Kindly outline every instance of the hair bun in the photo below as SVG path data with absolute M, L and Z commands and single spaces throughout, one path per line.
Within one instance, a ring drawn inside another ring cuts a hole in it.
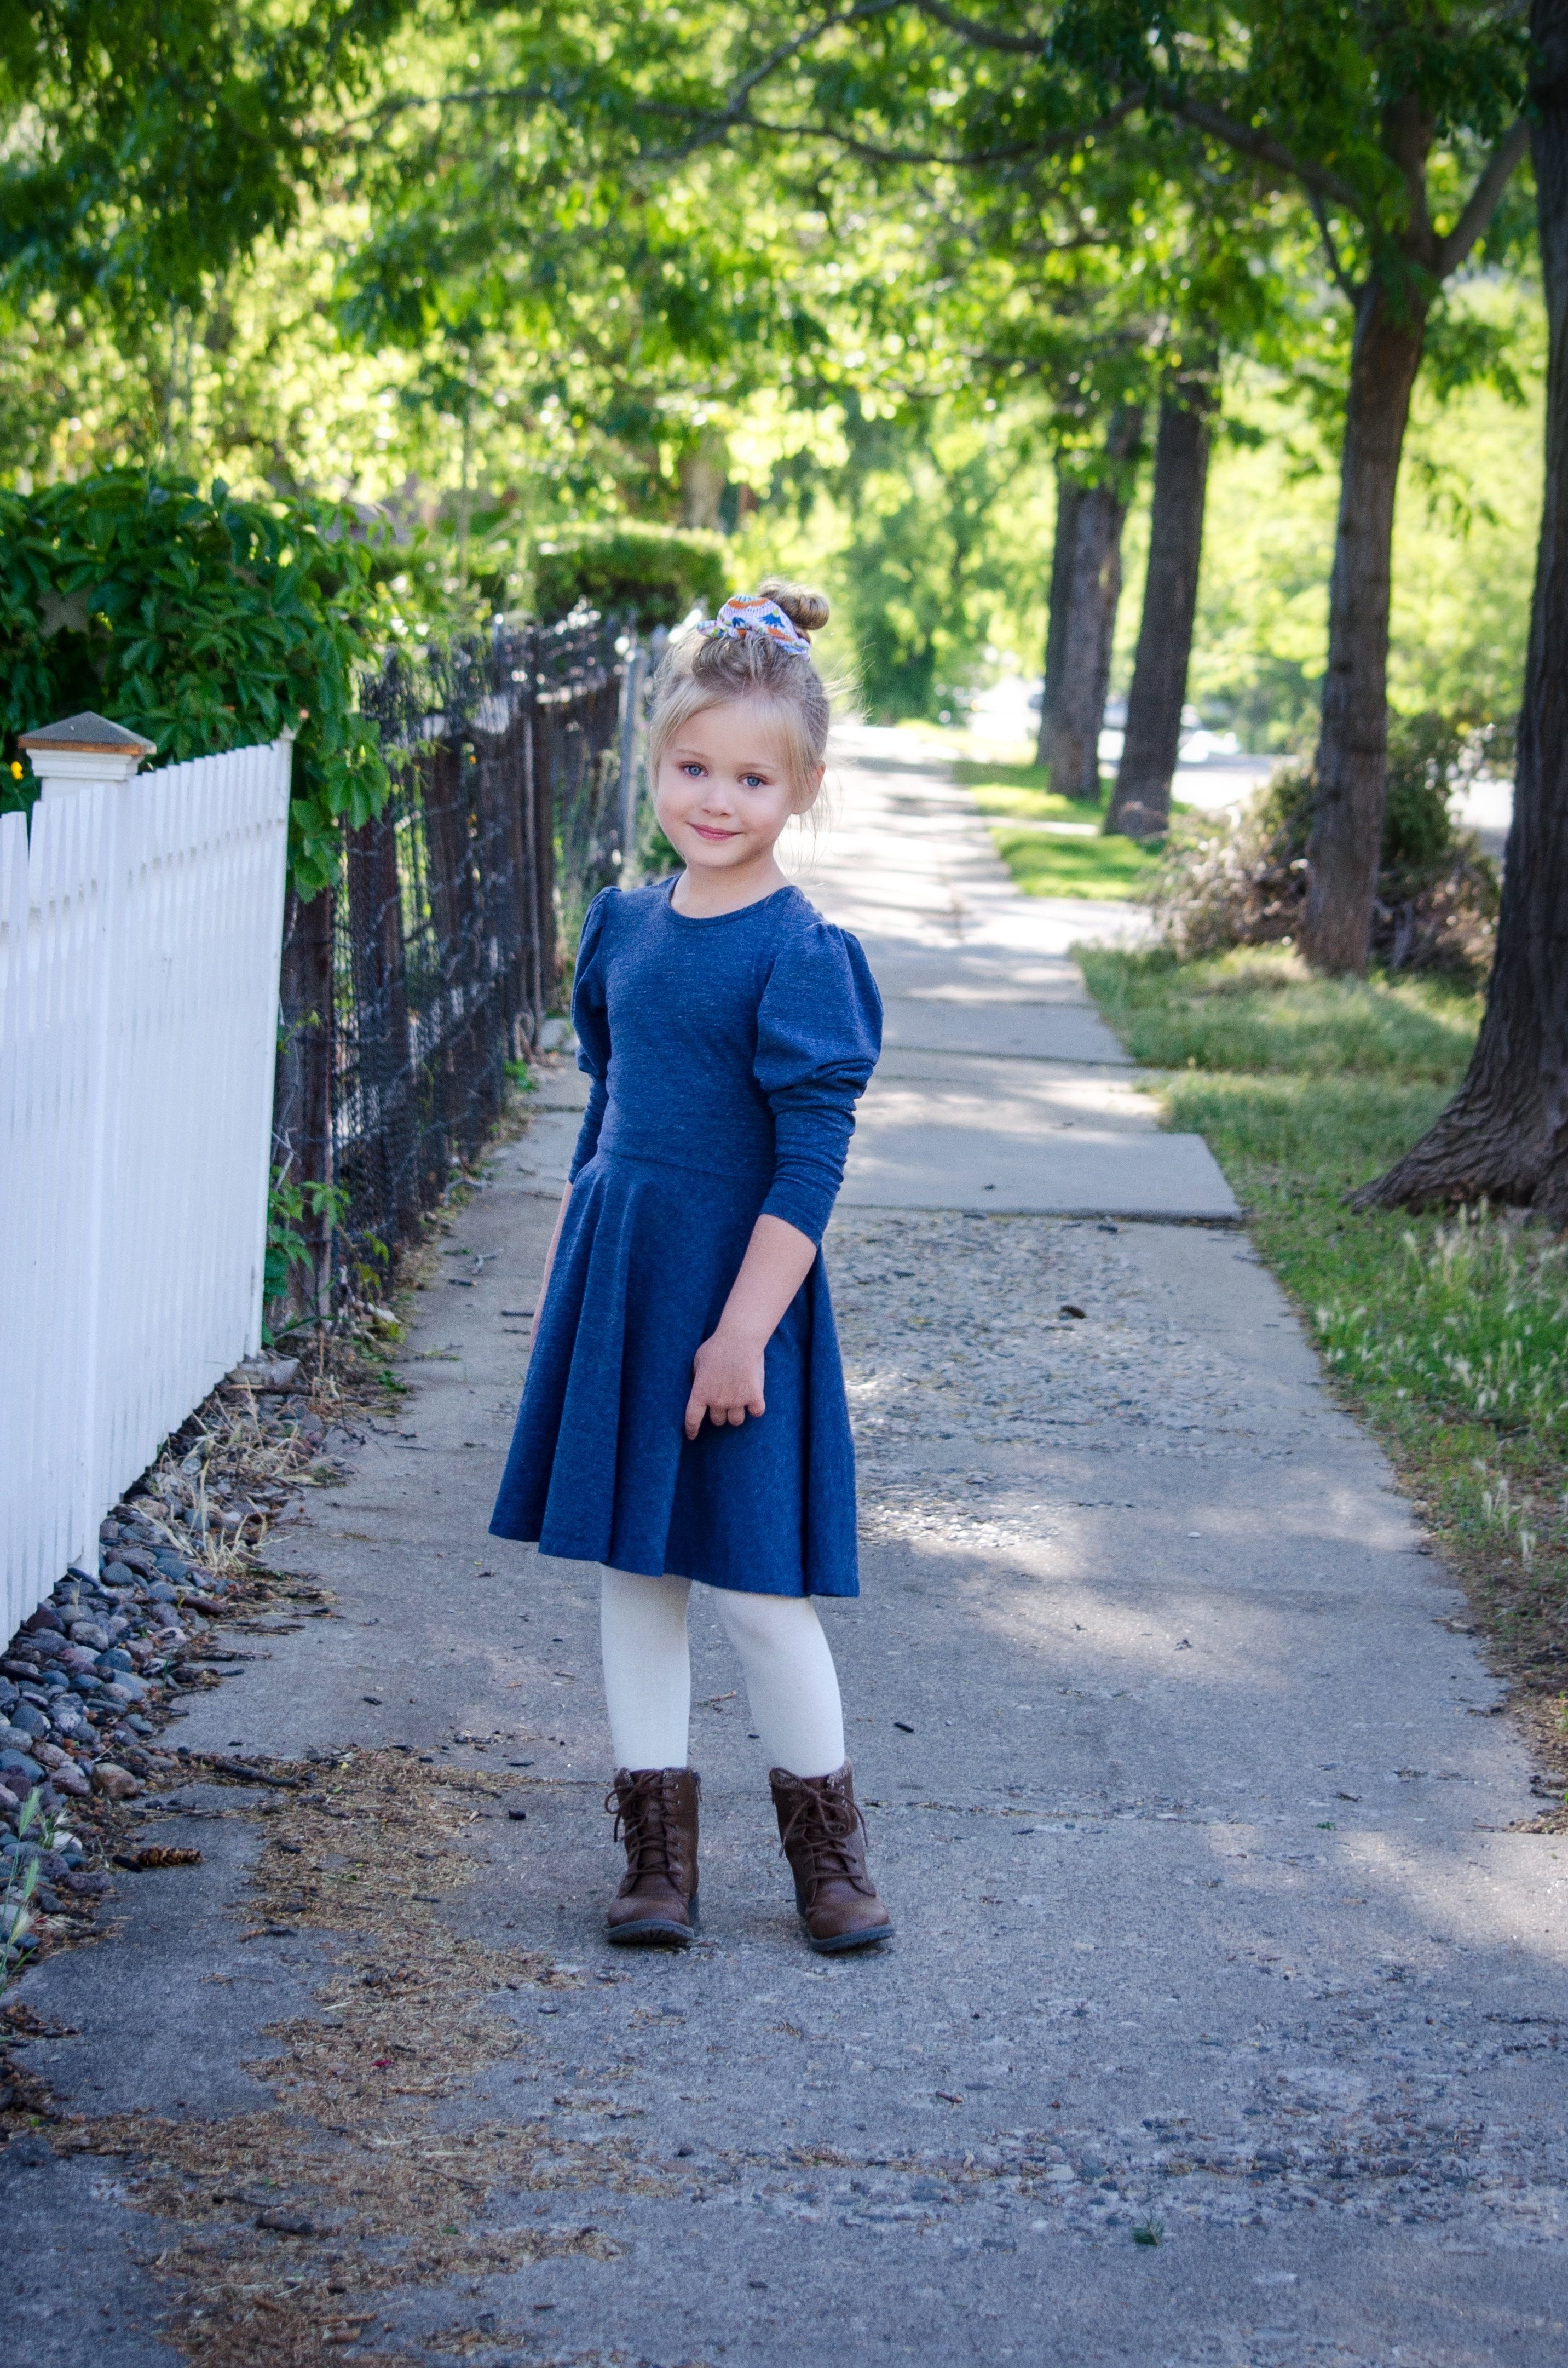
M 824 594 L 783 578 L 767 578 L 758 586 L 758 594 L 775 601 L 801 632 L 807 633 L 822 630 L 827 623 L 831 613 L 829 601 Z

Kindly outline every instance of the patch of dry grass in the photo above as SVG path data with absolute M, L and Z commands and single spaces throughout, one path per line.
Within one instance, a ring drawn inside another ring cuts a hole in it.
M 277 2053 L 247 2066 L 274 2094 L 270 2107 L 219 2122 L 120 2117 L 74 2130 L 55 2142 L 124 2159 L 123 2200 L 168 2226 L 168 2238 L 146 2262 L 172 2294 L 165 2335 L 205 2368 L 302 2368 L 329 2345 L 365 2363 L 398 2358 L 374 2346 L 387 2301 L 415 2286 L 445 2286 L 573 2255 L 610 2260 L 621 2248 L 598 2228 L 526 2200 L 592 2189 L 661 2194 L 678 2192 L 679 2177 L 649 2168 L 613 2138 L 592 2146 L 550 2135 L 545 2118 L 443 2127 L 441 2114 L 497 2066 L 527 2059 L 536 2042 L 501 2006 L 507 1992 L 576 1987 L 581 1979 L 537 1952 L 495 1950 L 454 1930 L 443 1912 L 472 1877 L 473 1830 L 503 1789 L 486 1775 L 421 1767 L 401 1753 L 356 1753 L 324 1771 L 291 1767 L 292 1789 L 255 1811 L 266 1836 L 244 1905 L 244 1938 L 316 1931 L 328 1941 L 329 1970 L 316 2011 L 268 2030 Z M 538 2327 L 490 2325 L 445 2332 L 440 2348 L 461 2352 L 538 2341 Z

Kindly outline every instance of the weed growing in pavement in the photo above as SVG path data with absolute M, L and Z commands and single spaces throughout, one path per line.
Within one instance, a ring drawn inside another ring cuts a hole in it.
M 274 1172 L 268 1196 L 264 1269 L 264 1341 L 268 1347 L 274 1343 L 273 1320 L 282 1325 L 287 1296 L 297 1277 L 310 1276 L 315 1261 L 301 1229 L 307 1218 L 326 1220 L 329 1231 L 341 1227 L 351 1199 L 347 1188 L 318 1180 L 291 1183 L 281 1167 Z
M 1136 1056 L 1167 1069 L 1162 1090 L 1167 1123 L 1205 1135 L 1247 1212 L 1251 1235 L 1299 1308 L 1336 1385 L 1388 1451 L 1455 1573 L 1467 1585 L 1498 1666 L 1515 1679 L 1550 1768 L 1568 1769 L 1568 1729 L 1552 1711 L 1568 1672 L 1568 1502 L 1561 1474 L 1568 1424 L 1568 1250 L 1506 1213 L 1349 1212 L 1345 1193 L 1392 1164 L 1430 1124 L 1464 1076 L 1482 1009 L 1480 994 L 1437 975 L 1340 983 L 1314 978 L 1288 949 L 1245 950 L 1182 964 L 1168 954 L 1078 949 L 1099 1007 Z
M 1158 2247 L 1164 2239 L 1164 2223 L 1152 2218 L 1134 2225 L 1131 2232 L 1133 2244 L 1147 2247 Z
M 17 1849 L 11 1856 L 0 1902 L 0 1998 L 4 1997 L 16 1964 L 26 1947 L 33 1918 L 29 1905 L 40 1880 L 40 1853 L 53 1849 L 60 1836 L 61 1817 L 43 1814 L 40 1789 L 32 1790 L 23 1804 L 17 1819 Z

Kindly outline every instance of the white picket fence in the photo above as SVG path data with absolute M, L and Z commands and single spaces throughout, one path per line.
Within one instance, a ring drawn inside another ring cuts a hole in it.
M 181 764 L 126 782 L 51 791 L 25 817 L 0 816 L 0 1644 L 74 1561 L 96 1570 L 98 1522 L 172 1431 L 259 1338 L 291 748 L 282 742 Z

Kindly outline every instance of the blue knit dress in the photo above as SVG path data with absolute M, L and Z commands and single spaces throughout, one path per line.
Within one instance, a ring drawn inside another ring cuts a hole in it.
M 855 1107 L 881 1052 L 881 1001 L 858 941 L 826 922 L 794 886 L 731 914 L 693 919 L 674 909 L 672 880 L 624 894 L 607 890 L 592 905 L 582 933 L 573 1008 L 581 1065 L 594 1080 L 571 1171 L 573 1190 L 534 1342 L 518 1421 L 491 1525 L 494 1534 L 537 1542 L 544 1554 L 760 1594 L 858 1594 L 853 1447 L 827 1280 L 820 1255 L 766 1349 L 764 1416 L 684 1436 L 696 1349 L 716 1326 L 760 1212 L 777 1214 L 820 1245 L 840 1184 Z

